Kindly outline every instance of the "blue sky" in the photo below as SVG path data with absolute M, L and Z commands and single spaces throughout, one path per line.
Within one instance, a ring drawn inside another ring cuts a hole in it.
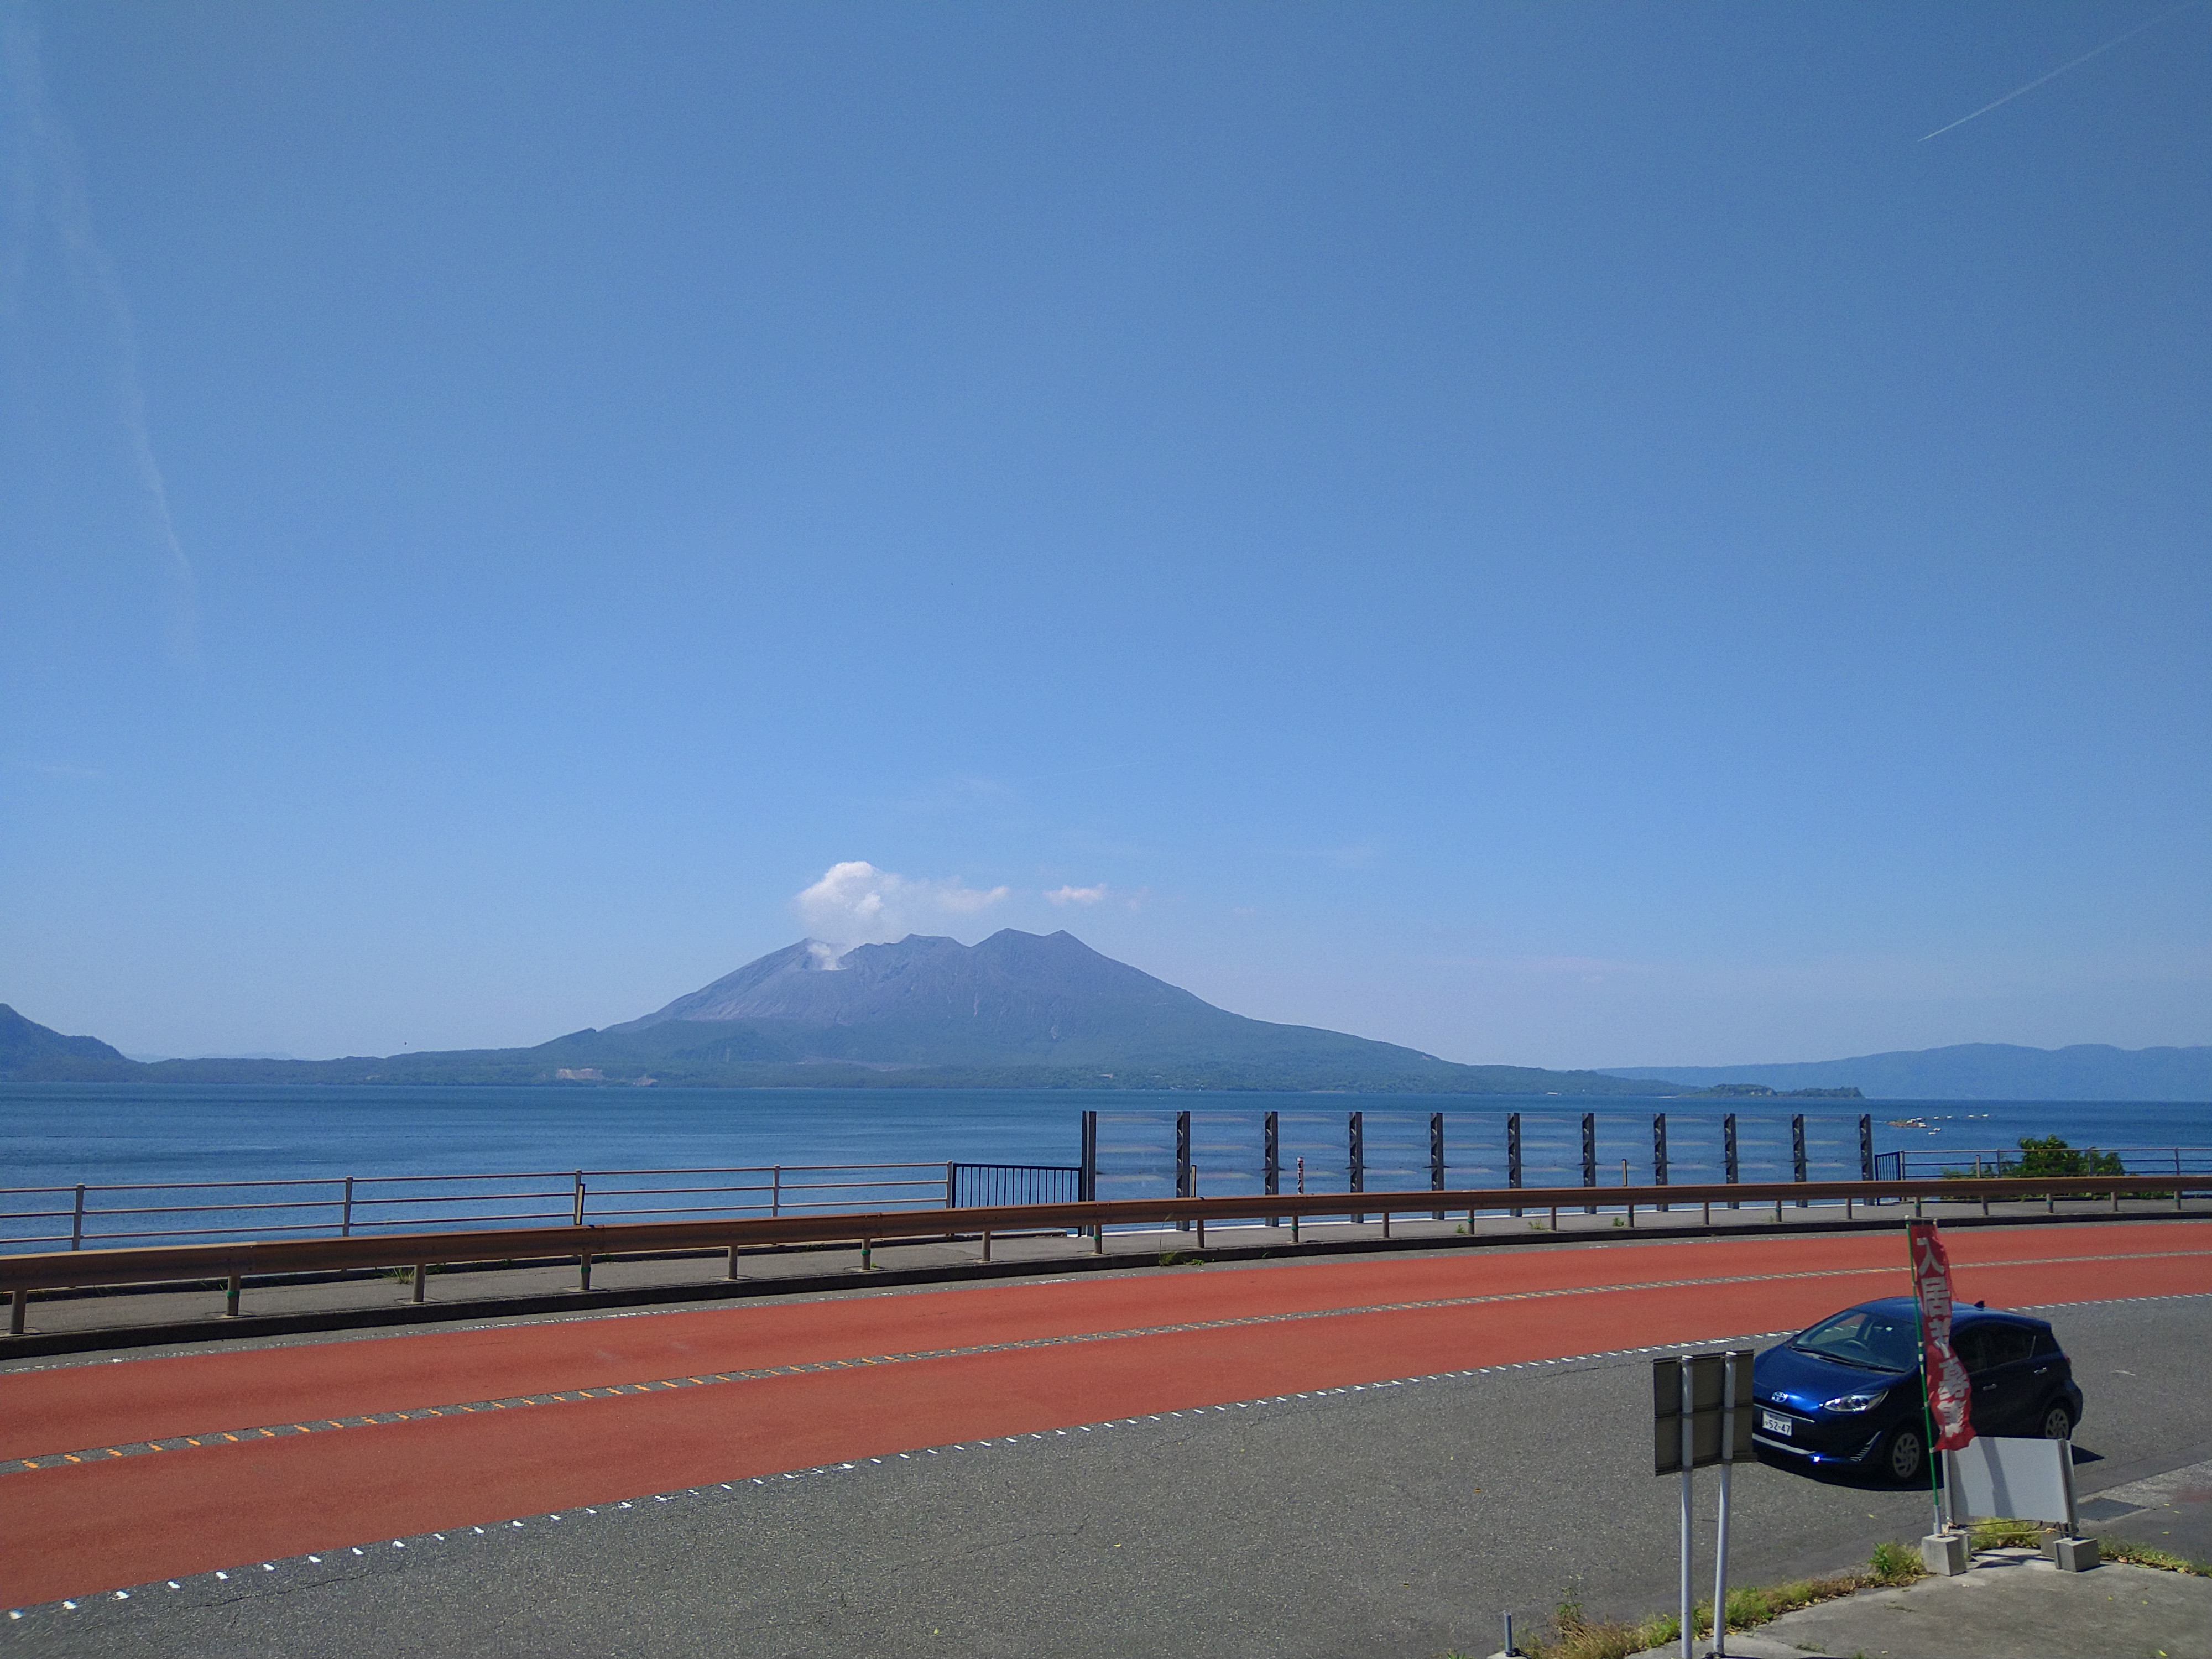
M 2211 7 L 2188 8 L 1961 127 L 1924 136 L 2152 18 L 2158 6 L 8 5 L 0 337 L 0 1001 L 138 1052 L 331 1054 L 523 1042 L 635 1016 L 803 933 L 1058 927 L 1240 1012 L 1364 1032 L 1458 1059 L 1559 1065 L 1761 1061 L 1960 1042 L 2212 1042 Z

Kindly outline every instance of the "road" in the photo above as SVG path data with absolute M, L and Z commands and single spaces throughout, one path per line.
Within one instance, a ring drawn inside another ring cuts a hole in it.
M 1537 1616 L 1571 1590 L 1595 1608 L 1644 1610 L 1672 1595 L 1672 1487 L 1646 1473 L 1649 1347 L 1775 1333 L 1904 1283 L 1899 1241 L 1854 1237 L 1607 1246 L 1141 1273 L 240 1348 L 125 1362 L 21 1366 L 0 1376 L 0 1456 L 37 1463 L 0 1476 L 0 1594 L 23 1614 L 0 1623 L 11 1650 L 60 1653 L 952 1653 L 1434 1654 L 1492 1648 L 1501 1609 Z M 2136 1476 L 2212 1435 L 2195 1355 L 2212 1351 L 2212 1224 L 2179 1222 L 1954 1234 L 1962 1294 L 2010 1306 L 2052 1304 L 2089 1399 L 2084 1490 L 2103 1466 Z M 1764 1578 L 1861 1559 L 1874 1540 L 1926 1530 L 1925 1495 L 1818 1483 L 1761 1468 L 1740 1478 L 1738 1575 Z

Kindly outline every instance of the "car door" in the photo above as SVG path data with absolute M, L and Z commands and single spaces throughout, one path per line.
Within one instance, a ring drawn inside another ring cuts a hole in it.
M 1952 1347 L 1969 1375 L 1971 1423 L 1976 1434 L 1997 1434 L 2004 1431 L 1997 1424 L 1997 1406 L 1993 1379 L 1989 1378 L 1984 1326 L 1978 1324 L 1954 1323 L 1952 1334 Z
M 1972 1345 L 1972 1356 L 1961 1349 L 1973 1386 L 1973 1419 L 1978 1432 L 1998 1436 L 2015 1436 L 2031 1432 L 2030 1420 L 2037 1401 L 2030 1362 L 2036 1334 L 2029 1328 L 1999 1320 L 1978 1322 L 1965 1334 Z

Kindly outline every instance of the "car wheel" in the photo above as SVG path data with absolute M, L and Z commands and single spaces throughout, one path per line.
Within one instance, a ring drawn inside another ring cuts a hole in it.
M 2069 1409 L 2062 1402 L 2055 1401 L 2048 1407 L 2042 1420 L 2041 1431 L 2043 1437 L 2051 1440 L 2070 1440 L 2073 1424 Z
M 1900 1483 L 1917 1482 L 1925 1472 L 1927 1455 L 1925 1443 L 1919 1430 L 1905 1425 L 1893 1431 L 1883 1449 L 1881 1461 L 1882 1468 L 1892 1480 Z

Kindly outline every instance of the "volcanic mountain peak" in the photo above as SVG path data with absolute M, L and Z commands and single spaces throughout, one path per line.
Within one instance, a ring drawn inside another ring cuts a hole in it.
M 1166 1015 L 1237 1018 L 1142 971 L 1100 955 L 1064 930 L 1042 937 L 1006 928 L 969 948 L 948 937 L 911 935 L 896 943 L 860 945 L 839 954 L 817 940 L 805 940 L 769 954 L 616 1030 L 641 1030 L 674 1021 L 713 1022 L 774 1020 L 822 1027 L 922 1018 L 933 1023 L 1038 1025 L 1056 1038 L 1059 1026 Z

